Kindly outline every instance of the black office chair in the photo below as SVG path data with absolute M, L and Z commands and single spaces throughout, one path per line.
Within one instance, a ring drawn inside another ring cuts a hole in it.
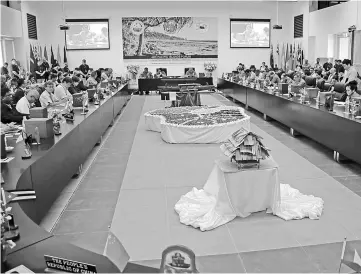
M 321 92 L 325 91 L 324 90 L 325 80 L 323 79 L 321 79 L 317 81 L 316 83 L 317 89 L 318 87 Z
M 344 83 L 336 82 L 334 85 L 334 91 L 340 93 L 344 93 L 346 91 L 346 87 Z
M 309 87 L 316 87 L 316 78 L 310 76 L 306 76 L 305 79 L 306 85 Z

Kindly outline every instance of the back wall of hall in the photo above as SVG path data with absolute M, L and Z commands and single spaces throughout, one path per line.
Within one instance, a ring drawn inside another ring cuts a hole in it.
M 38 41 L 24 39 L 24 45 L 26 53 L 25 59 L 29 58 L 28 42 L 55 47 L 59 44 L 62 50 L 65 41 L 64 32 L 59 30 L 59 25 L 63 23 L 64 17 L 70 19 L 109 18 L 110 40 L 110 50 L 67 51 L 67 55 L 70 69 L 80 65 L 81 59 L 85 58 L 90 66 L 95 68 L 102 67 L 112 67 L 116 73 L 124 73 L 126 65 L 138 63 L 141 67 L 148 66 L 152 72 L 161 65 L 150 63 L 149 61 L 129 60 L 123 61 L 122 50 L 122 17 L 141 16 L 179 16 L 218 17 L 218 65 L 217 73 L 233 70 L 239 62 L 249 65 L 255 64 L 258 68 L 263 60 L 268 64 L 270 57 L 270 49 L 230 49 L 230 18 L 271 19 L 271 25 L 277 24 L 277 3 L 272 1 L 208 2 L 140 2 L 82 1 L 43 1 L 28 1 L 22 3 L 22 13 L 24 17 L 28 13 L 37 16 L 38 34 Z M 274 46 L 279 42 L 293 42 L 293 10 L 294 2 L 279 2 L 279 18 L 278 23 L 283 25 L 283 30 L 272 30 L 271 39 Z M 203 63 L 208 60 L 194 58 L 190 64 L 164 64 L 169 68 L 168 75 L 179 75 L 183 73 L 183 67 L 191 65 L 199 72 L 203 72 Z M 23 29 L 27 30 L 26 20 L 23 20 Z

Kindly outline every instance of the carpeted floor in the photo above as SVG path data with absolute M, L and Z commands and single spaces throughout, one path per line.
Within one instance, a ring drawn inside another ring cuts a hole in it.
M 189 247 L 197 254 L 197 268 L 203 272 L 337 272 L 341 250 L 341 242 L 346 235 L 351 242 L 349 246 L 351 253 L 352 245 L 361 253 L 361 219 L 356 217 L 361 215 L 361 198 L 356 191 L 346 187 L 328 174 L 332 167 L 325 170 L 319 168 L 306 157 L 288 146 L 281 127 L 268 122 L 261 121 L 258 115 L 250 112 L 253 131 L 261 135 L 280 167 L 280 183 L 287 183 L 304 193 L 322 197 L 325 201 L 325 209 L 322 218 L 316 222 L 308 219 L 287 222 L 263 212 L 254 214 L 244 219 L 237 218 L 233 222 L 208 232 L 203 232 L 180 224 L 173 207 L 180 197 L 193 187 L 202 188 L 212 168 L 214 160 L 220 155 L 219 144 L 205 145 L 168 144 L 162 141 L 159 133 L 146 131 L 143 114 L 150 110 L 163 107 L 168 103 L 160 101 L 158 96 L 133 96 L 118 122 L 114 125 L 109 137 L 104 143 L 86 175 L 74 193 L 69 196 L 70 201 L 52 229 L 53 233 L 77 245 L 100 253 L 104 252 L 105 238 L 109 227 L 125 246 L 132 260 L 138 263 L 158 267 L 161 254 L 164 248 L 172 244 L 181 244 Z M 202 104 L 227 104 L 232 103 L 219 95 L 202 95 Z M 319 151 L 311 143 L 303 142 L 304 150 Z M 351 170 L 357 172 L 358 165 L 353 165 Z M 271 127 L 273 132 L 267 132 L 266 126 Z M 349 272 L 348 268 L 343 268 L 342 272 Z M 336 166 L 340 164 L 333 163 L 328 166 Z

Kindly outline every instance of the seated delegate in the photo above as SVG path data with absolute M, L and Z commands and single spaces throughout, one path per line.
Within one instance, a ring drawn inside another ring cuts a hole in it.
M 185 75 L 187 77 L 191 77 L 196 78 L 197 76 L 197 74 L 193 68 L 189 68 Z
M 39 93 L 35 88 L 31 88 L 17 103 L 16 106 L 16 110 L 20 113 L 25 115 L 29 115 L 30 113 L 30 109 L 35 103 L 39 98 Z
M 44 86 L 45 88 L 45 89 L 42 94 L 41 94 L 39 99 L 42 107 L 50 107 L 55 106 L 60 104 L 65 103 L 65 101 L 59 100 L 54 96 L 55 87 L 54 83 L 51 81 L 47 81 Z
M 1 89 L 1 121 L 3 124 L 12 123 L 21 123 L 24 115 L 18 112 L 14 106 L 12 102 L 12 96 L 9 89 L 7 87 L 3 86 Z

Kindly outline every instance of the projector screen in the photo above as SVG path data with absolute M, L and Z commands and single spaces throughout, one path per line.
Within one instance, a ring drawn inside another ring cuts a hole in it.
M 230 48 L 270 48 L 270 23 L 271 23 L 269 19 L 230 19 Z
M 65 32 L 66 40 L 66 44 L 67 50 L 95 50 L 110 49 L 109 34 L 109 23 L 108 19 L 66 19 L 66 22 L 70 29 Z

